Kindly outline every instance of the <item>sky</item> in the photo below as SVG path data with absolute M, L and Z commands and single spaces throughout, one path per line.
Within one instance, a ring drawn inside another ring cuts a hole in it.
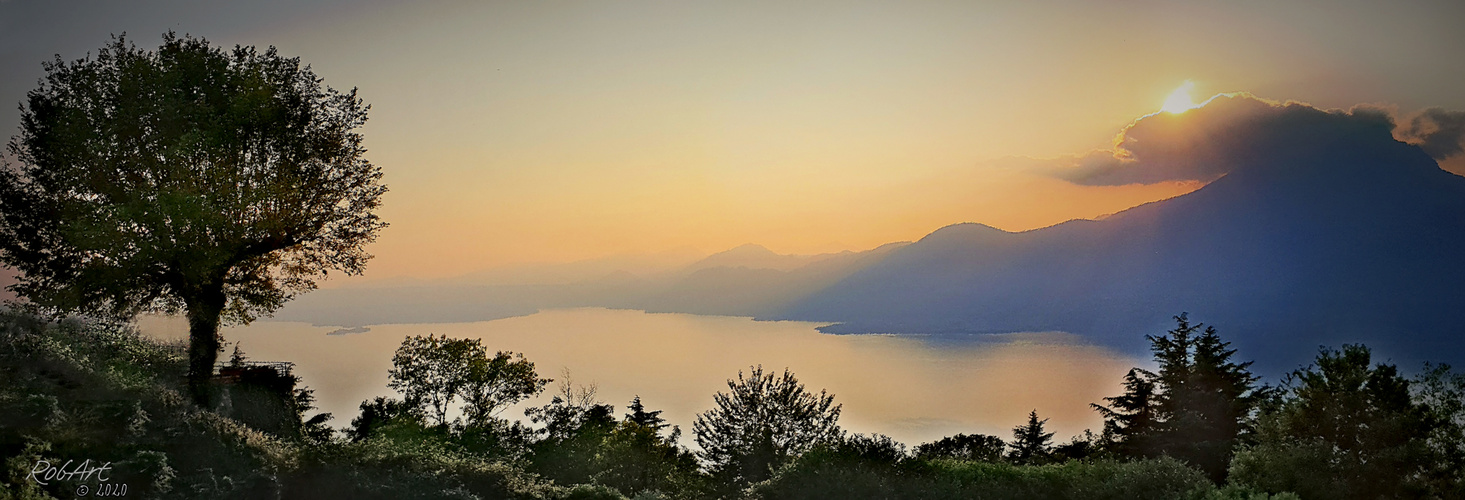
M 378 214 L 391 225 L 368 250 L 376 256 L 363 279 L 448 277 L 499 266 L 674 251 L 710 253 L 752 242 L 786 254 L 868 249 L 892 241 L 914 240 L 945 225 L 972 220 L 1009 230 L 1034 229 L 1073 218 L 1094 217 L 1196 189 L 1195 180 L 1113 185 L 1080 184 L 1020 167 L 1031 159 L 1081 157 L 1109 147 L 1126 124 L 1160 109 L 1169 94 L 1188 80 L 1198 101 L 1216 93 L 1244 91 L 1267 99 L 1303 101 L 1327 109 L 1369 104 L 1406 116 L 1427 108 L 1464 109 L 1465 3 L 1455 1 L 979 2 L 704 2 L 305 2 L 77 1 L 0 0 L 0 136 L 16 133 L 19 103 L 42 75 L 43 60 L 81 58 L 122 32 L 141 47 L 155 47 L 167 29 L 204 37 L 219 45 L 270 45 L 309 64 L 332 88 L 356 88 L 372 109 L 365 142 L 390 189 Z

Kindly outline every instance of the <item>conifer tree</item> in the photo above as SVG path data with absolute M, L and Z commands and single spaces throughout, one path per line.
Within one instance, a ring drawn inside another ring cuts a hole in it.
M 659 416 L 662 412 L 661 410 L 647 411 L 639 396 L 635 395 L 628 408 L 631 412 L 625 415 L 625 420 L 627 421 L 658 430 L 658 431 L 666 427 L 665 420 Z
M 1125 393 L 1119 396 L 1104 398 L 1108 405 L 1091 404 L 1105 419 L 1104 433 L 1113 443 L 1114 451 L 1122 456 L 1135 457 L 1145 457 L 1152 456 L 1157 452 L 1155 440 L 1158 432 L 1159 421 L 1154 381 L 1155 374 L 1138 368 L 1133 368 L 1126 374 L 1124 383 Z
M 1054 433 L 1044 432 L 1047 419 L 1039 420 L 1034 409 L 1030 414 L 1027 424 L 1013 428 L 1014 440 L 1011 444 L 1013 450 L 1009 455 L 1009 459 L 1015 463 L 1023 465 L 1036 465 L 1045 462 L 1049 455 L 1051 449 Z
M 1159 370 L 1153 373 L 1138 369 L 1131 370 L 1125 380 L 1125 395 L 1105 399 L 1109 406 L 1093 405 L 1106 418 L 1106 429 L 1115 439 L 1116 452 L 1129 457 L 1145 457 L 1163 454 L 1173 456 L 1201 469 L 1217 482 L 1223 481 L 1236 441 L 1246 433 L 1252 414 L 1270 389 L 1256 386 L 1258 378 L 1248 371 L 1251 362 L 1238 363 L 1233 360 L 1236 350 L 1220 338 L 1214 327 L 1190 323 L 1185 313 L 1174 318 L 1178 325 L 1163 336 L 1147 336 Z

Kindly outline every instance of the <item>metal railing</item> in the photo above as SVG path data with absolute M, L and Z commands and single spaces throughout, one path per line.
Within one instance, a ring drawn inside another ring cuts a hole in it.
M 279 374 L 283 376 L 287 376 L 291 374 L 294 366 L 294 362 L 272 361 L 249 361 L 235 362 L 234 361 L 217 363 L 214 368 L 216 373 L 222 375 L 228 370 L 234 369 L 243 370 L 254 368 L 271 368 Z

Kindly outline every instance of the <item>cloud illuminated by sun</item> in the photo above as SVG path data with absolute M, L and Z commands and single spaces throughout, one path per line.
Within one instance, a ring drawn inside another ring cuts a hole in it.
M 1178 88 L 1169 95 L 1162 106 L 1161 111 L 1172 113 L 1181 113 L 1187 110 L 1196 108 L 1201 106 L 1192 100 L 1190 93 L 1194 89 L 1195 85 L 1192 81 L 1187 80 Z

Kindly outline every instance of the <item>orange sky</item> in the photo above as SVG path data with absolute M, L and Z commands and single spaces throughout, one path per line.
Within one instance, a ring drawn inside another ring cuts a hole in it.
M 564 261 L 683 248 L 709 253 L 752 242 L 786 253 L 829 252 L 917 238 L 948 224 L 973 220 L 1016 231 L 1106 213 L 1191 190 L 1195 185 L 1083 187 L 1007 167 L 1011 157 L 1057 157 L 1109 147 L 1123 125 L 1158 108 L 1182 81 L 1195 81 L 1197 97 L 1235 90 L 1341 109 L 1360 103 L 1388 103 L 1408 112 L 1432 105 L 1465 110 L 1462 8 L 1459 2 L 1405 2 L 1387 6 L 1302 2 L 893 2 L 472 2 L 400 3 L 270 2 L 264 8 L 143 2 L 81 9 L 21 1 L 0 3 L 0 62 L 9 74 L 0 83 L 0 101 L 19 102 L 53 53 L 76 59 L 124 30 L 141 46 L 155 45 L 166 28 L 201 35 L 221 44 L 277 45 L 284 54 L 302 56 L 332 87 L 357 87 L 372 109 L 366 143 L 391 189 L 379 214 L 392 225 L 381 234 L 365 279 L 449 276 L 517 263 Z M 8 110 L 0 124 L 16 121 Z

